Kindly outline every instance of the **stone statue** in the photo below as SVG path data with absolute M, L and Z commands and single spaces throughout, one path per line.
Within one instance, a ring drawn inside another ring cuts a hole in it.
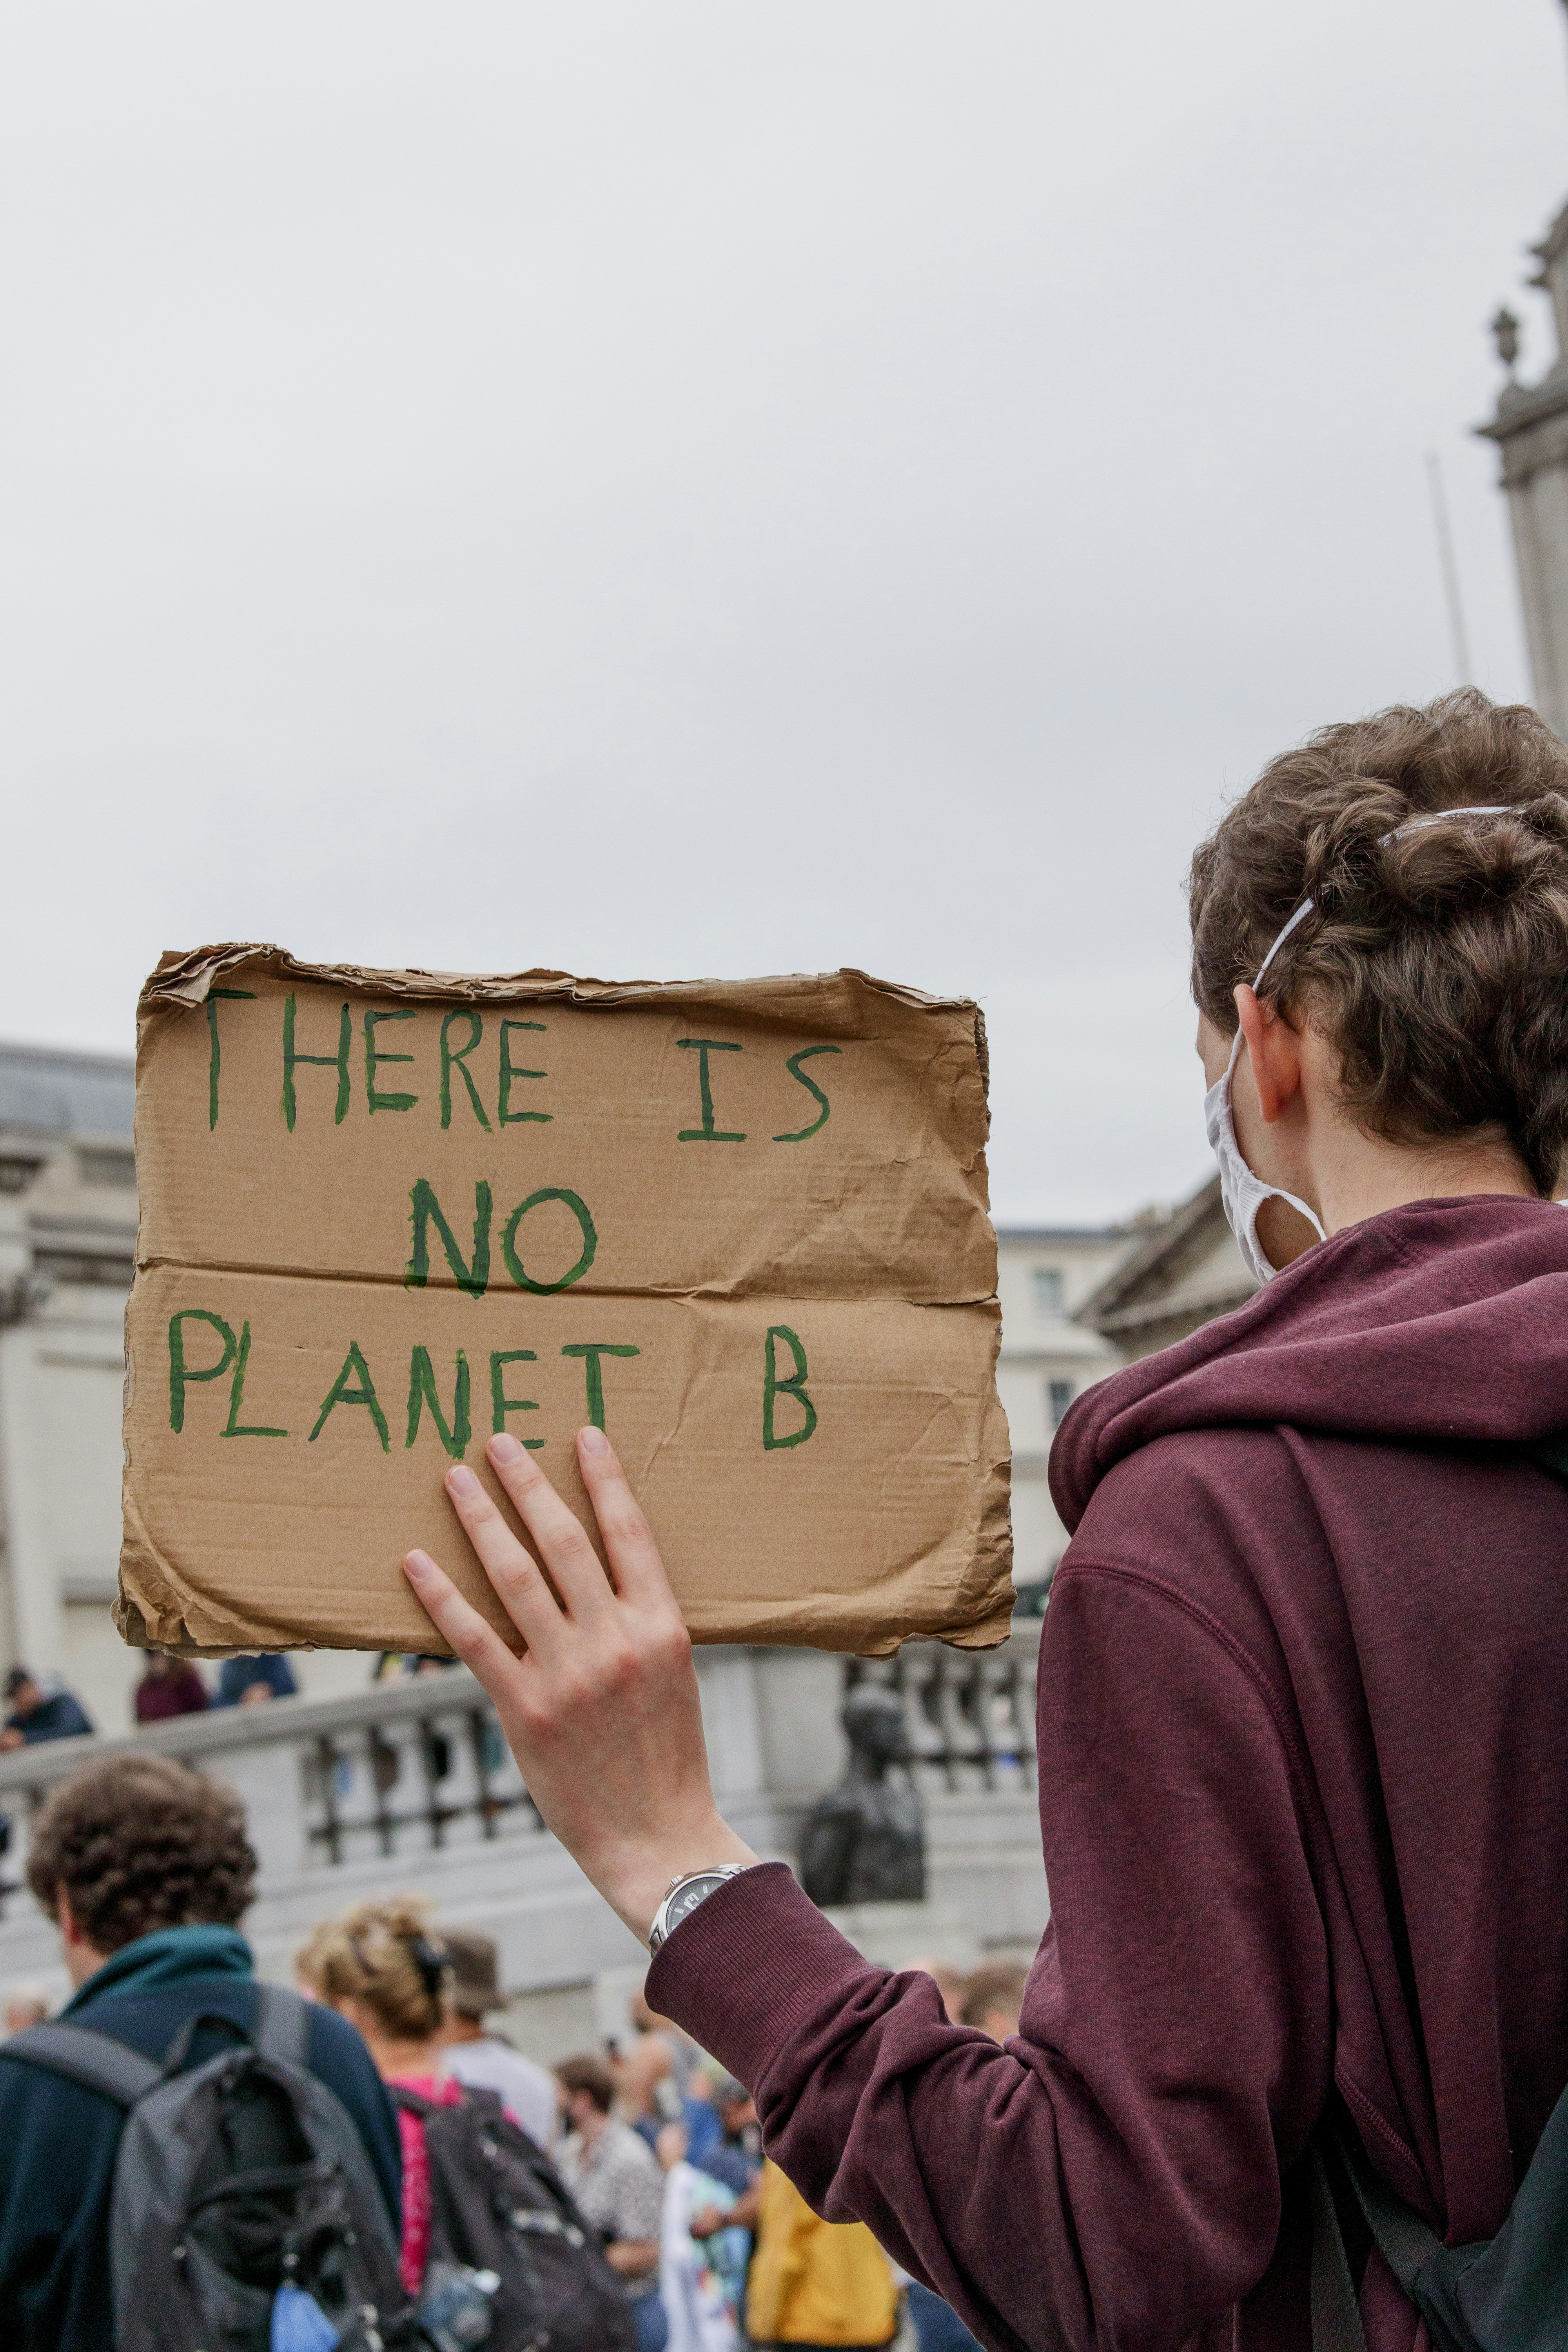
M 887 1685 L 862 1683 L 847 1695 L 841 1719 L 852 1752 L 842 1783 L 813 1806 L 805 1822 L 801 1847 L 801 1881 L 811 1900 L 824 1906 L 880 1901 L 922 1901 L 925 1896 L 925 1844 L 921 1798 L 906 1773 L 895 1781 L 887 1778 L 890 1765 L 908 1766 L 910 1753 L 901 1698 Z
M 1520 349 L 1520 320 L 1505 305 L 1500 308 L 1490 323 L 1500 360 L 1508 371 L 1511 383 Z

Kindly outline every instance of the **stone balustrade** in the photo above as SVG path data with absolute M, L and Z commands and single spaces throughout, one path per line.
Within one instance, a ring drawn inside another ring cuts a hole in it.
M 25 1886 L 28 1824 L 50 1789 L 89 1758 L 115 1753 L 165 1754 L 221 1778 L 243 1799 L 261 1866 L 258 1901 L 246 1924 L 264 1973 L 287 1979 L 294 1950 L 315 1921 L 369 1894 L 412 1887 L 431 1895 L 447 1923 L 481 1929 L 500 1944 L 502 1979 L 524 2003 L 637 1968 L 646 1956 L 542 1826 L 482 1689 L 456 1665 L 375 1685 L 349 1698 L 281 1700 L 187 1717 L 128 1736 L 49 1742 L 0 1757 L 0 1805 L 12 1831 L 0 1872 L 0 1992 L 25 1983 L 62 1990 L 54 1933 Z M 924 1952 L 963 1963 L 988 1948 L 1027 1948 L 1038 1936 L 1047 1910 L 1033 1787 L 1033 1683 L 1039 1626 L 1025 1623 L 999 1651 L 976 1654 L 911 1643 L 893 1661 L 847 1660 L 811 1651 L 713 1646 L 696 1654 L 713 1783 L 727 1819 L 761 1853 L 792 1859 L 801 1812 L 842 1773 L 846 1752 L 837 1717 L 846 1685 L 867 1675 L 890 1683 L 904 1697 L 917 1780 L 927 1800 L 931 1897 L 926 1905 L 871 1906 L 841 1921 L 862 1948 L 894 1963 Z

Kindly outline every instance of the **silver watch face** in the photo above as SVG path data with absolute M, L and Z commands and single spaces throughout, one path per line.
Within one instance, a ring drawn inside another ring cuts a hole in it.
M 680 1923 L 704 1900 L 731 1875 L 731 1871 L 717 1869 L 694 1874 L 683 1882 L 671 1895 L 662 1908 L 649 1942 L 656 1951 Z
M 667 1914 L 667 1932 L 673 1931 L 693 1910 L 725 1881 L 717 1871 L 695 1876 L 680 1886 L 671 1897 Z

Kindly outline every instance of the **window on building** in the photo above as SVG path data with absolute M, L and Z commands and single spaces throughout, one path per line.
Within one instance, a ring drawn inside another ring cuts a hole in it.
M 1058 1268 L 1036 1267 L 1033 1276 L 1037 1313 L 1043 1318 L 1057 1318 L 1063 1312 L 1063 1273 Z
M 1068 1379 L 1052 1379 L 1048 1383 L 1048 1409 L 1050 1423 L 1053 1429 L 1059 1425 L 1073 1400 L 1075 1391 L 1073 1382 Z
M 81 1181 L 89 1184 L 133 1188 L 136 1181 L 135 1156 L 132 1150 L 86 1146 L 79 1147 L 77 1156 Z

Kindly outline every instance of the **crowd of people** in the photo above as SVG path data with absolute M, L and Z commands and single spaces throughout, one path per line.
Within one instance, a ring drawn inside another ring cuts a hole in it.
M 140 1727 L 212 1709 L 251 1705 L 299 1695 L 299 1684 L 288 1655 L 278 1653 L 243 1654 L 224 1659 L 211 1681 L 195 1660 L 151 1650 L 131 1696 L 132 1718 Z M 6 1710 L 0 1723 L 0 1752 L 58 1738 L 92 1734 L 96 1727 L 81 1700 L 58 1677 L 19 1664 L 9 1672 L 2 1687 Z M 407 1675 L 438 1672 L 450 1666 L 452 1660 L 391 1653 L 379 1655 L 371 1675 L 375 1683 Z
M 215 1708 L 251 1705 L 297 1694 L 298 1684 L 288 1657 L 279 1653 L 239 1655 L 226 1659 L 210 1685 L 196 1662 L 153 1650 L 132 1696 L 132 1715 L 140 1727 Z M 58 1678 L 20 1664 L 10 1670 L 2 1687 L 6 1709 L 0 1729 L 0 1752 L 58 1739 L 91 1734 L 97 1727 L 79 1698 Z
M 357 2142 L 408 2311 L 451 2310 L 505 2294 L 506 2233 L 477 2262 L 458 2220 L 467 2181 L 483 2163 L 500 2161 L 513 2193 L 590 2244 L 597 2271 L 582 2271 L 574 2288 L 607 2303 L 597 2341 L 615 2352 L 614 2315 L 624 2323 L 624 2352 L 738 2352 L 747 2346 L 867 2347 L 891 2345 L 903 2324 L 921 2352 L 955 2352 L 974 2341 L 938 2297 L 896 2271 L 864 2224 L 823 2221 L 763 2154 L 751 2094 L 640 1997 L 630 2005 L 630 2032 L 548 2068 L 513 2045 L 493 2022 L 508 2003 L 491 1939 L 440 1922 L 427 1899 L 415 1893 L 365 1899 L 317 1924 L 296 1954 L 300 2062 L 336 2104 Z M 117 2161 L 127 2122 L 123 2106 L 77 2074 L 58 2026 L 85 2027 L 163 2068 L 200 2068 L 226 2050 L 263 2044 L 266 2003 L 240 1925 L 254 1891 L 256 1863 L 239 1801 L 220 1784 L 163 1757 L 122 1755 L 91 1761 L 57 1788 L 37 1821 L 27 1860 L 31 1890 L 57 1923 L 72 1993 L 53 2022 L 42 1996 L 12 1999 L 0 2047 L 0 2341 L 58 2352 L 101 2352 L 115 2337 Z M 932 1962 L 949 2012 L 1000 2036 L 1015 2029 L 1025 1972 L 993 1963 L 963 1977 Z M 281 2279 L 258 2352 L 316 2352 L 340 2338 L 309 2329 L 309 2282 Z M 457 2326 L 451 2343 L 489 2340 Z M 438 2319 L 424 2341 L 445 2344 Z

